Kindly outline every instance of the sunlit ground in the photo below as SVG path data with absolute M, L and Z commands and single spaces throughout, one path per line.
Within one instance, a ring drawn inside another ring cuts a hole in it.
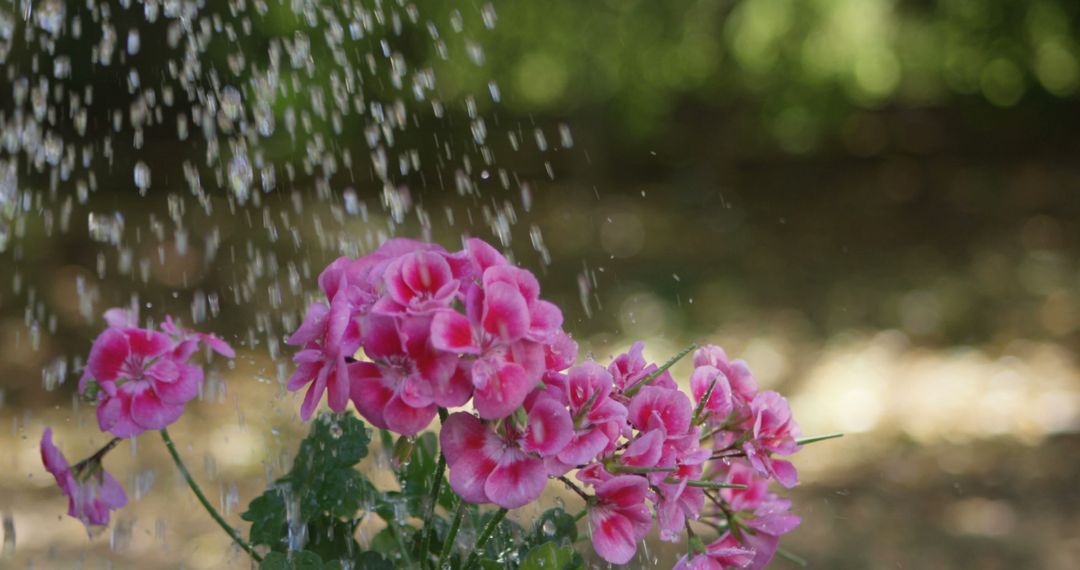
M 803 485 L 794 492 L 796 509 L 805 522 L 784 544 L 819 568 L 1076 568 L 1080 560 L 1080 495 L 1074 482 L 1080 479 L 1080 370 L 1070 352 L 1055 344 L 1016 342 L 995 353 L 976 348 L 929 349 L 914 347 L 896 331 L 846 335 L 819 346 L 785 343 L 780 330 L 774 336 L 744 337 L 736 353 L 746 357 L 764 385 L 784 384 L 806 435 L 843 430 L 846 438 L 811 445 L 798 455 Z M 242 568 L 250 564 L 200 508 L 174 471 L 156 434 L 147 434 L 109 456 L 108 467 L 120 475 L 132 501 L 101 536 L 88 538 L 82 524 L 63 515 L 67 505 L 40 464 L 37 445 L 43 426 L 51 424 L 65 453 L 76 458 L 104 442 L 89 408 L 60 405 L 38 410 L 0 409 L 4 425 L 0 466 L 0 500 L 6 525 L 4 567 L 67 568 L 143 567 Z M 239 512 L 278 473 L 297 443 L 303 428 L 296 414 L 297 398 L 285 395 L 272 377 L 270 361 L 243 353 L 232 370 L 217 366 L 205 396 L 171 430 L 194 473 L 231 521 L 240 525 Z M 641 564 L 670 563 L 679 551 L 654 539 L 641 552 Z M 678 343 L 656 338 L 648 354 L 662 360 Z M 625 346 L 626 339 L 606 339 L 591 348 L 597 355 Z M 562 493 L 552 484 L 547 501 Z M 575 496 L 560 497 L 575 508 Z

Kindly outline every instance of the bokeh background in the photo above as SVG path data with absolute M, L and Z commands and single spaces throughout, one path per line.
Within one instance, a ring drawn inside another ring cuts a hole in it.
M 233 1 L 198 8 L 183 2 L 10 2 L 0 4 L 0 429 L 0 566 L 16 568 L 244 568 L 247 564 L 186 491 L 152 433 L 109 455 L 133 502 L 102 535 L 89 540 L 40 466 L 36 443 L 48 423 L 71 458 L 106 442 L 74 387 L 105 308 L 133 303 L 157 322 L 168 312 L 226 337 L 241 353 L 235 362 L 214 361 L 203 396 L 172 430 L 196 476 L 237 523 L 240 510 L 284 467 L 302 432 L 295 399 L 282 386 L 292 368 L 282 338 L 298 322 L 319 270 L 337 255 L 367 252 L 388 235 L 425 237 L 452 247 L 466 234 L 491 239 L 540 276 L 545 296 L 563 306 L 569 332 L 601 363 L 640 337 L 658 362 L 692 342 L 715 342 L 748 362 L 761 384 L 787 393 L 806 434 L 845 431 L 846 437 L 808 447 L 796 457 L 803 483 L 791 494 L 804 523 L 784 544 L 819 569 L 1080 568 L 1080 266 L 1080 4 L 1066 0 L 725 0 L 493 2 Z M 676 550 L 652 539 L 634 566 L 667 566 Z M 73 169 L 50 159 L 57 144 L 78 158 Z M 107 65 L 100 59 L 110 28 L 116 53 Z

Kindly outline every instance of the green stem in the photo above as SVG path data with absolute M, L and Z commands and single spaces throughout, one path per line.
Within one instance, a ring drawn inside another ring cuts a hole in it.
M 92 455 L 76 464 L 70 469 L 73 473 L 77 474 L 87 466 L 93 462 L 100 462 L 106 454 L 119 444 L 123 440 L 120 438 L 113 438 L 112 440 Z
M 693 413 L 691 425 L 698 425 L 699 419 L 715 388 L 718 382 L 718 378 L 714 377 Z
M 709 489 L 746 489 L 748 486 L 741 484 L 732 484 L 719 482 L 699 480 L 691 480 L 686 482 L 688 486 L 693 487 Z
M 412 562 L 397 525 L 393 521 L 387 520 L 387 528 L 395 542 L 397 543 L 399 549 L 406 568 L 412 567 Z
M 778 548 L 776 552 L 777 555 L 793 563 L 798 566 L 802 567 L 806 567 L 808 565 L 808 561 L 795 554 L 788 551 L 782 548 Z
M 181 459 L 167 430 L 163 428 L 160 433 L 168 451 L 177 467 L 200 503 L 223 530 L 231 537 L 234 542 L 244 550 L 257 562 L 261 562 L 262 558 L 250 543 L 246 542 L 234 528 L 228 524 L 212 505 L 197 484 Z
M 617 473 L 647 474 L 652 473 L 673 473 L 679 471 L 675 468 L 655 467 L 642 467 L 619 465 L 613 465 L 610 471 Z
M 627 397 L 631 397 L 637 393 L 641 388 L 647 385 L 670 368 L 689 353 L 698 348 L 696 344 L 692 344 L 674 356 L 657 369 L 623 392 Z
M 592 503 L 592 498 L 579 487 L 566 477 L 564 476 L 560 476 L 556 478 L 566 485 L 566 486 L 577 494 L 586 502 L 586 507 Z
M 484 546 L 509 511 L 504 508 L 500 508 L 490 520 L 481 533 L 473 550 L 463 567 L 464 570 L 469 570 L 477 561 Z
M 465 510 L 468 508 L 468 504 L 463 500 L 461 500 L 456 511 L 450 528 L 442 546 L 440 554 L 438 568 L 440 569 L 444 568 L 452 550 L 458 533 Z
M 430 498 L 430 503 L 425 523 L 424 535 L 421 544 L 422 549 L 421 553 L 425 560 L 428 560 L 428 555 L 433 537 L 434 533 L 434 528 L 435 512 L 440 494 L 446 468 L 446 460 L 440 448 L 439 455 Z M 438 412 L 441 422 L 444 424 L 448 416 L 447 410 L 439 407 Z
M 804 445 L 821 441 L 843 437 L 844 433 L 833 433 L 831 434 L 808 437 L 796 440 L 796 445 Z

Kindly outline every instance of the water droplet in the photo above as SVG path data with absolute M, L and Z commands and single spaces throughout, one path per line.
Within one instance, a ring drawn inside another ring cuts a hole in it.
M 140 49 L 140 35 L 138 29 L 134 28 L 128 32 L 126 45 L 127 53 L 130 55 L 134 55 L 138 53 Z
M 151 172 L 149 166 L 144 162 L 140 161 L 136 163 L 134 170 L 134 180 L 135 186 L 139 189 L 140 195 L 145 196 L 147 191 L 151 185 Z
M 234 156 L 229 166 L 229 184 L 234 196 L 240 204 L 246 203 L 250 194 L 250 188 L 253 181 L 254 175 L 252 168 L 245 155 L 241 154 Z
M 547 518 L 542 525 L 541 529 L 544 535 L 550 537 L 555 535 L 557 529 L 556 525 L 553 520 Z

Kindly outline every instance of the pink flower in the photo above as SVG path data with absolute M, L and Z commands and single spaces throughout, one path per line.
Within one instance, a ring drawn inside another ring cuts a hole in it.
M 474 503 L 492 502 L 504 508 L 517 508 L 536 500 L 543 491 L 547 481 L 547 475 L 542 458 L 556 453 L 570 438 L 571 420 L 565 409 L 552 399 L 540 398 L 528 413 L 527 429 L 522 430 L 509 421 L 503 422 L 499 432 L 493 431 L 490 426 L 470 414 L 459 412 L 451 415 L 444 424 L 440 436 L 440 442 L 450 470 L 449 481 L 451 486 L 464 500 Z
M 753 560 L 746 567 L 756 570 L 763 568 L 772 558 L 778 546 L 779 537 L 795 529 L 802 520 L 789 512 L 791 503 L 768 491 L 768 480 L 759 475 L 755 469 L 741 461 L 734 461 L 729 468 L 724 482 L 745 485 L 747 489 L 722 489 L 720 494 L 734 512 L 743 513 L 740 518 L 743 529 L 737 541 L 728 534 L 723 535 L 729 542 L 733 541 L 754 552 Z
M 733 489 L 729 488 L 720 490 L 720 496 L 730 505 L 732 510 L 737 512 L 744 511 L 752 511 L 762 504 L 769 495 L 767 479 L 760 475 L 751 467 L 744 462 L 736 460 L 730 463 L 724 481 L 729 484 L 744 485 L 746 489 Z
M 482 240 L 475 238 L 471 238 L 466 240 L 462 258 L 466 261 L 468 269 L 467 274 L 472 277 L 479 278 L 488 268 L 496 266 L 505 266 L 510 265 L 507 259 L 493 247 Z
M 558 456 L 558 460 L 569 466 L 579 465 L 590 462 L 599 454 L 612 451 L 622 432 L 627 414 L 626 408 L 618 402 L 610 398 L 612 387 L 612 376 L 608 371 L 594 362 L 589 361 L 569 369 L 566 391 L 570 413 L 575 419 L 574 436 L 571 442 Z
M 729 361 L 727 354 L 721 347 L 714 345 L 707 345 L 698 349 L 693 356 L 693 364 L 695 368 L 709 366 L 722 372 L 727 380 L 735 396 L 746 402 L 752 400 L 757 393 L 757 384 L 745 361 L 741 360 Z
M 103 469 L 99 457 L 94 457 L 72 470 L 66 459 L 53 443 L 51 428 L 46 428 L 40 444 L 40 450 L 43 463 L 47 471 L 53 475 L 59 487 L 69 500 L 69 515 L 81 521 L 89 530 L 92 525 L 107 526 L 110 518 L 110 511 L 119 509 L 127 503 L 127 498 L 123 489 L 115 479 Z
M 460 286 L 445 255 L 431 251 L 415 251 L 393 260 L 387 267 L 384 274 L 385 286 L 388 294 L 375 304 L 374 310 L 395 314 L 407 312 L 414 314 L 421 314 L 447 307 L 454 299 Z
M 418 316 L 399 319 L 388 315 L 371 314 L 364 321 L 363 345 L 366 354 L 373 362 L 356 362 L 349 365 L 349 373 L 351 380 L 351 397 L 358 411 L 375 426 L 406 435 L 414 435 L 427 427 L 436 414 L 438 407 L 455 407 L 467 402 L 471 394 L 467 365 L 459 362 L 456 356 L 434 350 L 430 342 L 430 317 Z
M 287 340 L 288 344 L 304 346 L 293 358 L 298 366 L 287 385 L 288 390 L 295 391 L 308 386 L 301 408 L 301 419 L 309 419 L 325 392 L 329 391 L 328 402 L 334 412 L 343 412 L 347 405 L 350 390 L 349 373 L 346 359 L 351 357 L 360 346 L 360 329 L 358 321 L 354 318 L 344 274 L 339 274 L 339 293 L 333 297 L 329 306 L 322 303 L 312 304 L 303 323 Z
M 613 377 L 616 391 L 622 393 L 638 385 L 648 376 L 656 371 L 659 367 L 653 363 L 647 363 L 643 355 L 644 341 L 635 341 L 628 352 L 618 355 L 613 361 L 608 368 Z M 669 371 L 664 371 L 651 381 L 648 385 L 670 389 L 678 389 L 677 385 Z
M 498 419 L 508 416 L 524 403 L 525 398 L 541 380 L 545 370 L 546 358 L 543 342 L 556 339 L 562 316 L 554 305 L 538 299 L 539 285 L 528 271 L 509 266 L 493 265 L 484 270 L 482 288 L 471 284 L 466 293 L 466 316 L 449 309 L 435 313 L 431 326 L 432 343 L 439 350 L 473 358 L 472 380 L 475 387 L 474 406 L 483 419 Z
M 789 513 L 791 504 L 789 500 L 770 495 L 753 513 L 753 517 L 744 520 L 744 525 L 748 528 L 742 534 L 742 541 L 746 546 L 754 551 L 754 558 L 746 568 L 752 570 L 761 570 L 772 560 L 778 547 L 780 537 L 798 527 L 801 522 L 800 517 Z
M 744 568 L 748 566 L 755 557 L 754 551 L 743 546 L 729 534 L 725 535 L 707 546 L 705 553 L 695 555 L 691 561 L 686 555 L 680 559 L 673 568 L 673 570 L 722 570 L 733 567 Z
M 704 506 L 705 497 L 703 489 L 689 486 L 687 479 L 683 478 L 676 484 L 660 484 L 659 489 L 660 500 L 657 506 L 657 520 L 661 540 L 676 543 L 680 542 L 687 520 L 696 520 Z
M 115 328 L 138 328 L 138 305 L 133 305 L 132 309 L 117 307 L 111 308 L 105 311 L 104 317 L 108 326 Z
M 793 416 L 786 400 L 776 392 L 769 391 L 758 394 L 749 405 L 752 416 L 752 438 L 742 446 L 751 464 L 760 473 L 770 475 L 785 487 L 792 488 L 797 482 L 797 472 L 790 462 L 773 458 L 772 454 L 790 455 L 799 449 L 796 439 L 802 433 Z
M 328 299 L 333 299 L 340 290 L 346 291 L 354 305 L 365 314 L 380 294 L 379 287 L 383 282 L 383 276 L 389 265 L 402 256 L 419 251 L 445 253 L 445 249 L 437 245 L 404 238 L 394 238 L 388 240 L 372 252 L 355 260 L 341 256 L 325 268 L 318 278 L 319 285 Z M 456 273 L 461 271 L 466 262 L 450 260 L 456 265 Z
M 650 385 L 640 389 L 630 402 L 628 419 L 633 427 L 643 431 L 662 429 L 667 437 L 676 437 L 684 435 L 689 431 L 693 412 L 693 407 L 689 399 L 685 394 L 678 390 L 655 387 Z
M 203 369 L 185 363 L 194 348 L 191 344 L 181 343 L 176 346 L 166 334 L 134 328 L 109 328 L 100 334 L 92 346 L 85 373 L 80 382 L 80 392 L 86 393 L 91 379 L 100 387 L 97 415 L 100 428 L 118 437 L 132 437 L 146 430 L 161 429 L 176 421 L 182 415 L 186 403 L 197 396 L 203 379 Z
M 188 330 L 180 327 L 176 324 L 170 315 L 166 315 L 165 320 L 161 325 L 161 329 L 180 343 L 186 343 L 183 351 L 193 351 L 197 349 L 197 343 L 202 343 L 216 353 L 227 358 L 235 358 L 235 351 L 227 342 L 213 334 Z M 108 311 L 106 317 L 108 321 Z
M 618 475 L 596 486 L 596 503 L 589 508 L 588 519 L 595 551 L 605 560 L 613 564 L 625 564 L 631 560 L 636 552 L 637 544 L 642 541 L 649 532 L 652 525 L 652 518 L 645 501 L 650 495 L 648 482 L 645 478 L 631 475 Z
M 693 453 L 685 454 L 676 461 L 675 472 L 666 477 L 660 477 L 661 474 L 654 474 L 653 481 L 659 497 L 656 508 L 657 521 L 661 540 L 672 542 L 679 542 L 687 520 L 697 520 L 704 506 L 705 498 L 704 489 L 688 485 L 690 481 L 700 479 L 703 473 L 703 463 L 709 458 L 710 450 L 701 450 Z
M 705 404 L 703 410 L 710 414 L 710 419 L 722 423 L 734 410 L 735 403 L 730 383 L 725 373 L 716 367 L 707 364 L 694 368 L 690 378 L 691 392 L 695 401 L 700 403 L 712 386 L 712 390 L 708 400 Z

